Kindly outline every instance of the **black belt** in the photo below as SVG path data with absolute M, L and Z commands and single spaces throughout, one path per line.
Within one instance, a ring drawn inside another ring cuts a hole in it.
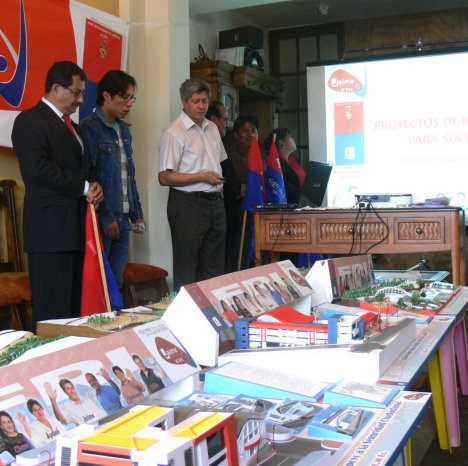
M 221 197 L 219 192 L 214 192 L 194 191 L 185 191 L 173 189 L 179 193 L 187 194 L 188 195 L 206 199 L 214 201 L 220 199 Z

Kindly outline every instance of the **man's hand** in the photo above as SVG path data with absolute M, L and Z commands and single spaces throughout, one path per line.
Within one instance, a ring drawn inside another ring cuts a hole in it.
M 110 381 L 110 377 L 108 372 L 107 371 L 103 366 L 98 373 L 97 375 L 101 375 L 105 380 L 109 382 Z
M 104 198 L 103 192 L 101 187 L 99 183 L 95 182 L 91 182 L 89 185 L 88 191 L 86 195 L 87 202 L 93 204 L 97 207 L 99 204 Z
M 44 384 L 44 387 L 47 394 L 51 401 L 56 399 L 57 397 L 57 393 L 56 391 L 49 382 L 46 381 Z
M 104 235 L 112 239 L 119 239 L 120 233 L 120 231 L 118 225 L 116 221 L 115 221 L 108 225 L 109 226 L 104 227 Z
M 146 226 L 145 222 L 143 218 L 142 218 L 135 220 L 135 226 L 134 233 L 141 234 L 143 234 L 146 230 Z M 144 227 L 143 231 L 139 229 L 140 225 L 143 225 Z
M 240 199 L 244 197 L 246 192 L 246 184 L 241 184 L 241 187 L 239 195 L 237 195 L 236 199 Z
M 203 182 L 213 185 L 218 185 L 224 183 L 224 179 L 216 172 L 212 171 L 207 171 L 209 172 L 203 172 L 201 173 Z

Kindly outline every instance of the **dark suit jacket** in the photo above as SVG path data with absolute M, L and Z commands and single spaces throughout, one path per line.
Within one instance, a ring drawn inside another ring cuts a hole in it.
M 65 124 L 49 106 L 40 101 L 36 106 L 20 113 L 14 123 L 12 134 L 12 142 L 17 155 L 23 180 L 25 184 L 24 216 L 23 221 L 24 248 L 26 252 L 59 252 L 83 250 L 86 201 L 83 195 L 85 181 L 88 177 L 88 154 L 86 148 L 83 155 L 81 145 Z M 73 123 L 74 128 L 81 137 L 80 127 Z

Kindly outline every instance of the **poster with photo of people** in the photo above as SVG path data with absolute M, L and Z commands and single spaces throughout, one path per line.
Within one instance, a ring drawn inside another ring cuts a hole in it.
M 218 312 L 224 320 L 233 325 L 236 320 L 246 317 L 253 317 L 307 296 L 314 292 L 303 276 L 291 262 L 287 260 L 229 274 L 193 284 L 185 287 L 201 310 L 210 307 Z
M 130 329 L 124 330 L 51 353 L 0 368 L 0 375 L 2 382 L 2 397 L 0 409 L 0 460 L 5 464 L 11 463 L 17 455 L 30 449 L 46 445 L 71 428 L 84 423 L 92 424 L 126 406 L 139 402 L 150 395 L 190 375 L 197 373 L 200 369 L 182 345 L 174 336 L 164 321 L 158 320 Z
M 225 351 L 232 348 L 234 337 L 234 327 L 237 320 L 244 318 L 252 318 L 287 304 L 304 313 L 310 314 L 311 305 L 309 296 L 315 293 L 291 261 L 287 260 L 236 272 L 188 285 L 183 287 L 162 317 L 177 338 L 182 341 L 196 362 L 204 366 L 216 366 L 220 345 L 226 343 Z

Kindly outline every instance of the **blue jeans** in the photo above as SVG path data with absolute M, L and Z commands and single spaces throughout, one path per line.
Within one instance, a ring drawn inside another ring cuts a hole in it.
M 120 236 L 118 240 L 112 239 L 104 235 L 103 230 L 101 229 L 103 244 L 110 265 L 119 288 L 122 288 L 123 284 L 123 275 L 127 262 L 129 246 L 129 237 L 130 227 L 127 213 L 122 216 L 120 215 L 115 215 L 115 220 L 117 221 L 120 232 Z

